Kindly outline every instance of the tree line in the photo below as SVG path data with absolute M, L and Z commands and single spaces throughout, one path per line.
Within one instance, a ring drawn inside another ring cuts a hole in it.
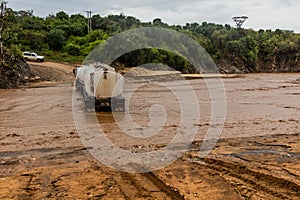
M 135 28 L 148 27 L 161 27 L 171 29 L 185 34 L 197 41 L 210 55 L 217 64 L 221 72 L 227 73 L 250 72 L 293 72 L 300 71 L 300 35 L 289 30 L 257 30 L 236 28 L 227 24 L 223 25 L 219 24 L 204 22 L 200 23 L 187 23 L 184 25 L 169 25 L 158 18 L 150 22 L 142 22 L 135 17 L 122 15 L 110 15 L 103 17 L 97 14 L 92 16 L 92 30 L 88 35 L 87 18 L 80 14 L 69 15 L 62 11 L 44 18 L 39 17 L 34 15 L 32 11 L 15 11 L 8 9 L 5 29 L 3 33 L 3 41 L 5 46 L 16 54 L 20 54 L 23 51 L 34 51 L 44 55 L 49 59 L 54 60 L 74 62 L 81 62 L 96 46 L 105 42 L 108 38 L 121 32 Z M 158 49 L 149 49 L 132 52 L 118 59 L 114 64 L 118 66 L 134 66 L 145 63 L 164 63 L 180 71 L 185 71 L 189 69 L 189 63 L 176 54 Z

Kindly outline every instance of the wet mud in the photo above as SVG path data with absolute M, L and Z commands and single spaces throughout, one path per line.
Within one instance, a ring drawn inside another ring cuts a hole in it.
M 187 152 L 166 167 L 147 173 L 127 173 L 105 166 L 88 152 L 92 147 L 83 145 L 80 134 L 76 128 L 72 111 L 73 78 L 70 73 L 72 68 L 67 66 L 57 67 L 53 64 L 45 71 L 42 66 L 36 67 L 44 73 L 51 73 L 51 66 L 57 71 L 57 82 L 33 84 L 26 88 L 0 91 L 0 199 L 209 199 L 300 199 L 300 134 L 299 130 L 300 112 L 300 85 L 296 81 L 300 74 L 253 74 L 240 77 L 223 79 L 226 92 L 227 111 L 223 130 L 212 150 L 201 156 L 201 148 L 210 124 L 210 101 L 206 86 L 202 79 L 189 80 L 199 100 L 201 119 L 193 124 L 198 128 L 197 133 Z M 157 83 L 146 81 L 144 85 L 134 95 L 128 111 L 133 119 L 140 127 L 135 131 L 143 133 L 143 128 L 152 123 L 149 117 L 149 109 L 152 105 L 162 104 L 166 111 L 167 120 L 159 128 L 159 133 L 152 137 L 134 138 L 126 134 L 116 123 L 116 118 L 121 119 L 126 113 L 113 114 L 106 112 L 96 114 L 97 119 L 108 138 L 116 145 L 126 150 L 137 153 L 156 150 L 168 145 L 180 127 L 180 109 L 182 108 L 173 92 Z M 82 106 L 82 99 L 78 96 L 75 103 L 76 112 L 86 112 Z M 178 91 L 182 91 L 183 84 L 177 79 Z M 132 85 L 125 90 L 125 96 L 132 89 Z M 62 73 L 67 78 L 59 79 Z

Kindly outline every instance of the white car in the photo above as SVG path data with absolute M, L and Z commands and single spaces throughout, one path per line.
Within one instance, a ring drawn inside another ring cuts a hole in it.
M 41 56 L 36 53 L 32 52 L 24 52 L 23 54 L 23 58 L 27 61 L 33 61 L 40 62 L 44 62 L 45 59 L 44 56 Z

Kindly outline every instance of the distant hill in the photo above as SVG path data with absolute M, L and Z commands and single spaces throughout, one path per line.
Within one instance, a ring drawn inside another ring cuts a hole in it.
M 64 12 L 59 12 L 54 15 L 50 15 L 45 18 L 34 16 L 32 11 L 10 11 L 7 18 L 7 25 L 4 31 L 4 45 L 8 48 L 13 45 L 17 47 L 21 51 L 34 51 L 47 57 L 46 59 L 81 63 L 87 55 L 99 44 L 103 43 L 107 38 L 121 32 L 135 28 L 146 27 L 159 27 L 168 28 L 186 34 L 195 40 L 204 47 L 217 64 L 221 73 L 242 73 L 265 72 L 300 72 L 300 35 L 292 31 L 280 30 L 262 30 L 256 31 L 249 29 L 238 29 L 227 24 L 223 25 L 205 22 L 197 23 L 198 22 L 188 23 L 184 26 L 178 25 L 169 25 L 165 23 L 160 19 L 155 19 L 151 22 L 142 22 L 134 17 L 121 14 L 102 17 L 96 14 L 91 18 L 92 26 L 92 30 L 88 35 L 87 18 L 81 14 L 69 15 Z M 130 55 L 131 59 L 125 56 L 114 62 L 115 66 L 122 67 L 139 65 L 145 63 L 154 62 L 167 64 L 177 70 L 188 72 L 192 72 L 188 62 L 179 57 L 173 53 L 150 49 L 136 52 Z

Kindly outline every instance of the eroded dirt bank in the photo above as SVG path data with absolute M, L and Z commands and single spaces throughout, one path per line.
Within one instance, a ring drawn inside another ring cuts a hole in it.
M 87 148 L 83 146 L 75 126 L 72 113 L 72 80 L 70 72 L 71 68 L 59 68 L 54 66 L 58 73 L 70 78 L 57 84 L 44 84 L 40 87 L 27 88 L 11 90 L 0 90 L 0 199 L 209 199 L 300 199 L 300 134 L 299 130 L 300 112 L 300 84 L 294 81 L 299 78 L 299 74 L 256 74 L 230 79 L 224 79 L 227 97 L 227 113 L 223 131 L 218 142 L 210 153 L 204 158 L 199 157 L 199 149 L 209 125 L 210 117 L 209 100 L 205 85 L 201 80 L 190 80 L 191 84 L 197 93 L 201 110 L 201 120 L 194 125 L 199 127 L 198 133 L 188 152 L 175 162 L 164 168 L 150 173 L 140 174 L 131 174 L 118 171 L 103 165 L 90 155 Z M 112 113 L 98 113 L 97 117 L 103 129 L 114 144 L 133 152 L 153 150 L 167 145 L 174 135 L 179 126 L 178 119 L 179 113 L 176 98 L 171 95 L 170 91 L 158 85 L 146 82 L 142 92 L 137 92 L 133 101 L 135 110 L 131 111 L 132 118 L 139 124 L 144 125 L 149 122 L 148 112 L 149 104 L 158 103 L 164 105 L 170 116 L 163 127 L 161 133 L 154 137 L 141 140 L 133 139 L 127 136 L 116 126 Z M 80 105 L 81 99 L 77 98 L 78 110 L 82 109 Z M 47 68 L 50 74 L 52 68 Z M 142 118 L 140 113 L 145 113 Z

